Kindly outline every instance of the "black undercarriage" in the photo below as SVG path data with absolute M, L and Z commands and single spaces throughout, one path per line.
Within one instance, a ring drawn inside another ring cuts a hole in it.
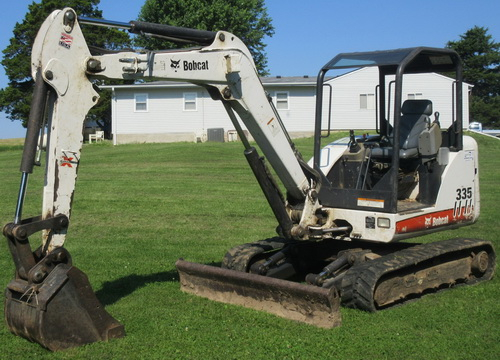
M 474 239 L 454 239 L 428 244 L 398 243 L 384 244 L 360 241 L 346 241 L 326 240 L 319 242 L 288 242 L 280 237 L 241 245 L 229 250 L 223 260 L 222 267 L 234 270 L 253 273 L 270 277 L 302 282 L 325 288 L 335 287 L 340 293 L 343 305 L 368 311 L 377 311 L 456 285 L 471 284 L 490 279 L 493 275 L 495 264 L 495 255 L 491 242 Z

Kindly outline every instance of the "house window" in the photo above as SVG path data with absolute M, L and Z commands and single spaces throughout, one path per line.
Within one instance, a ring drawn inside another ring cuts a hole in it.
M 360 94 L 360 109 L 375 109 L 375 98 L 374 94 Z
M 423 94 L 421 93 L 411 93 L 413 94 L 408 94 L 408 97 L 406 97 L 410 100 L 423 99 Z
M 276 92 L 276 108 L 279 110 L 288 110 L 289 108 L 289 93 L 287 92 Z
M 147 112 L 148 110 L 148 94 L 135 94 L 135 112 Z
M 196 111 L 197 109 L 197 93 L 185 93 L 183 94 L 184 98 L 184 111 Z

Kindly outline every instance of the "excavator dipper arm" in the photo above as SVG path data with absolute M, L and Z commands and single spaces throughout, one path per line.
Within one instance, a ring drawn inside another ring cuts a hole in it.
M 89 109 L 97 103 L 99 97 L 81 66 L 81 59 L 88 58 L 90 54 L 77 21 L 76 13 L 70 8 L 60 11 L 54 11 L 43 24 L 36 38 L 32 53 L 32 71 L 36 83 L 21 166 L 22 177 L 14 221 L 4 227 L 3 232 L 7 239 L 16 267 L 16 277 L 7 286 L 5 305 L 5 318 L 11 331 L 51 350 L 58 350 L 125 335 L 123 326 L 106 312 L 95 296 L 86 275 L 72 264 L 71 256 L 63 247 L 69 223 L 73 196 L 83 140 L 83 122 Z M 43 193 L 42 216 L 22 220 L 22 212 L 28 177 L 36 163 L 37 141 L 40 132 L 42 140 L 44 127 L 48 128 L 45 167 L 45 182 Z M 28 237 L 42 230 L 42 246 L 32 252 Z

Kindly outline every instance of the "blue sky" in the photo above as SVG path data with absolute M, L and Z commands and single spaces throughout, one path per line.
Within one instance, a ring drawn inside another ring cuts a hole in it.
M 275 29 L 275 35 L 271 38 L 266 39 L 269 71 L 273 75 L 291 76 L 304 75 L 315 76 L 321 67 L 331 58 L 338 53 L 355 51 L 378 50 L 418 46 L 426 46 L 443 47 L 449 40 L 458 40 L 460 35 L 476 25 L 486 27 L 496 41 L 500 43 L 500 0 L 421 0 L 417 1 L 397 0 L 342 0 L 266 0 L 266 4 Z M 32 0 L 16 0 L 3 7 L 0 13 L 0 51 L 7 46 L 16 22 L 22 22 Z M 135 20 L 145 0 L 102 0 L 99 7 L 103 12 L 104 17 L 111 20 L 124 21 Z M 6 118 L 5 114 L 0 113 L 0 139 L 7 138 L 24 137 L 25 131 L 18 121 L 12 122 Z M 7 86 L 7 80 L 3 68 L 0 67 L 0 88 Z

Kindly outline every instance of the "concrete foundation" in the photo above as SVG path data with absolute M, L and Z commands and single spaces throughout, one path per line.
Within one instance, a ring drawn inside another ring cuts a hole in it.
M 203 142 L 207 141 L 207 137 L 202 134 L 198 134 L 191 132 L 184 133 L 166 133 L 144 134 L 115 134 L 115 138 L 113 142 L 116 145 L 134 143 L 157 143 L 180 142 Z M 291 138 L 296 138 L 309 137 L 313 136 L 313 132 L 303 131 L 305 132 L 292 132 L 289 134 Z M 237 140 L 237 137 L 232 130 L 225 132 L 224 142 Z M 253 138 L 246 132 L 250 141 Z

